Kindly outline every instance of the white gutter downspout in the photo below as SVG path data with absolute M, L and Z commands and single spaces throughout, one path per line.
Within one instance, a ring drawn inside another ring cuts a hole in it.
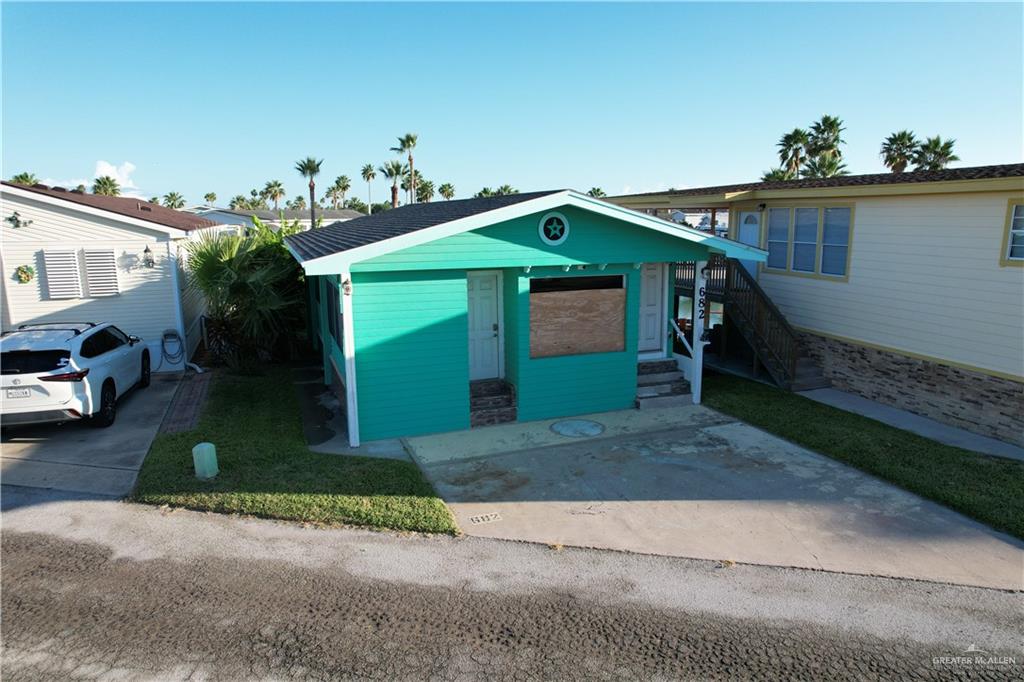
M 354 331 L 353 308 L 352 302 L 353 290 L 350 272 L 344 271 L 339 274 L 341 289 L 341 304 L 343 344 L 343 350 L 345 367 L 346 413 L 349 444 L 353 448 L 360 446 L 356 373 Z

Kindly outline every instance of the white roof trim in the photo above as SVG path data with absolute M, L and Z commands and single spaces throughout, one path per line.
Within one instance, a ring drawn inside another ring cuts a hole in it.
M 289 246 L 289 250 L 301 264 L 307 275 L 322 275 L 348 271 L 352 264 L 390 253 L 523 216 L 568 205 L 624 221 L 705 246 L 713 251 L 723 253 L 727 256 L 765 262 L 768 253 L 761 249 L 719 237 L 590 197 L 574 191 L 566 190 L 433 226 L 337 253 L 304 260 Z
M 111 211 L 94 207 L 57 197 L 11 186 L 3 185 L 2 192 L 11 194 L 20 198 L 38 201 L 42 203 L 65 208 L 98 217 L 114 220 L 129 225 L 163 233 L 174 237 L 187 238 L 188 234 L 187 230 L 167 226 L 135 218 Z

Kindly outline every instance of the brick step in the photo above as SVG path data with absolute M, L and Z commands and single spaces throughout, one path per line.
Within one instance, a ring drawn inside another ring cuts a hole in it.
M 510 391 L 509 392 L 495 395 L 471 396 L 470 401 L 470 407 L 471 411 L 497 408 L 509 407 L 513 407 L 513 397 Z
M 500 395 L 505 394 L 511 394 L 512 390 L 512 386 L 502 379 L 485 379 L 470 382 L 470 398 Z
M 675 360 L 671 359 L 663 359 L 665 360 L 642 361 L 638 363 L 638 375 L 664 373 L 676 371 L 678 368 Z
M 665 383 L 671 383 L 683 379 L 685 375 L 680 371 L 674 371 L 670 372 L 645 374 L 638 374 L 637 386 L 647 386 Z
M 637 409 L 644 409 L 670 407 L 679 407 L 692 404 L 692 398 L 689 393 L 658 396 L 646 398 L 637 398 L 635 404 Z
M 638 386 L 637 393 L 637 398 L 648 398 L 666 395 L 671 395 L 688 394 L 690 391 L 689 383 L 683 379 L 678 381 L 666 382 L 652 385 Z
M 508 406 L 473 410 L 470 413 L 470 427 L 487 426 L 517 421 L 517 408 L 514 406 Z

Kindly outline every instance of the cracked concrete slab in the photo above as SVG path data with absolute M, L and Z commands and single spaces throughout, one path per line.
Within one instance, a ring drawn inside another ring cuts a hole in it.
M 501 438 L 487 440 L 484 430 L 409 440 L 413 455 L 468 535 L 675 556 L 917 579 L 1016 590 L 1024 589 L 1024 543 L 862 472 L 704 408 L 674 415 L 631 412 L 590 416 L 612 424 L 601 437 L 582 439 L 549 436 L 548 422 L 503 426 Z M 651 420 L 624 427 L 633 416 Z M 473 443 L 479 443 L 482 453 L 471 457 Z

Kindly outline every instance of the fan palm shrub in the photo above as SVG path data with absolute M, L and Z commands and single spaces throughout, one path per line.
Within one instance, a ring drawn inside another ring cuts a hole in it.
M 188 284 L 202 294 L 206 302 L 208 350 L 214 360 L 235 368 L 252 370 L 269 361 L 289 357 L 294 353 L 296 332 L 304 329 L 303 282 L 301 270 L 284 246 L 283 237 L 301 231 L 297 221 L 283 224 L 276 232 L 254 217 L 254 226 L 245 237 L 228 233 L 204 234 L 186 245 Z

